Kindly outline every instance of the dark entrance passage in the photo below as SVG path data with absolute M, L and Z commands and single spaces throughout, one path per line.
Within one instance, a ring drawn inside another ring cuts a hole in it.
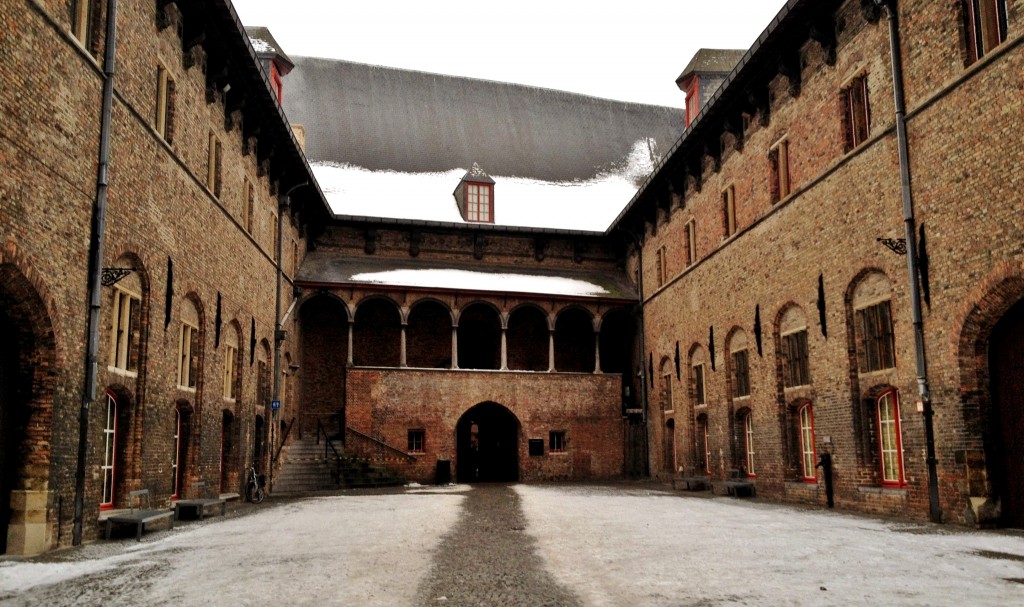
M 996 444 L 990 446 L 989 453 L 993 487 L 1001 501 L 1003 522 L 1007 526 L 1024 529 L 1024 448 L 1019 437 L 1024 436 L 1024 299 L 1014 305 L 993 328 L 990 340 L 989 355 L 991 394 L 994 405 L 992 420 L 994 425 L 991 432 Z
M 519 421 L 507 408 L 495 403 L 485 402 L 472 407 L 460 419 L 456 427 L 457 439 L 457 481 L 461 483 L 484 482 L 515 482 L 519 480 L 518 454 L 519 432 Z
M 24 431 L 26 407 L 18 400 L 18 384 L 21 379 L 18 366 L 19 356 L 19 340 L 16 326 L 0 307 L 0 343 L 6 344 L 0 351 L 0 554 L 5 553 L 7 548 L 8 526 L 11 519 L 10 501 L 12 492 L 17 481 L 17 471 L 21 468 L 20 441 Z

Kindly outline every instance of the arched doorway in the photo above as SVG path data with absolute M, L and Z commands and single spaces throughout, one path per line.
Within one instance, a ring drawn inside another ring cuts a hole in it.
M 234 427 L 234 415 L 229 409 L 223 409 L 222 414 L 220 468 L 220 493 L 235 490 L 238 486 L 237 480 L 238 472 L 236 464 L 235 441 L 236 431 Z
M 1012 306 L 993 328 L 989 345 L 989 366 L 993 407 L 991 435 L 995 444 L 990 446 L 989 453 L 991 458 L 990 469 L 993 490 L 1001 502 L 1002 524 L 1017 528 L 1024 528 L 1024 458 L 1020 444 L 1020 438 L 1024 433 L 1024 298 Z
M 519 469 L 518 460 L 520 424 L 515 415 L 505 407 L 492 402 L 485 402 L 470 408 L 460 419 L 456 427 L 457 438 L 457 479 L 459 483 L 480 482 L 515 482 L 519 480 Z

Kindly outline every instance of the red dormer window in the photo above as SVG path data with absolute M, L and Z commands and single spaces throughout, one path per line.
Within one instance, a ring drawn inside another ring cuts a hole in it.
M 488 184 L 466 183 L 467 202 L 466 209 L 466 221 L 484 222 L 493 223 L 493 184 Z
M 686 125 L 688 128 L 697 116 L 699 112 L 699 77 L 695 75 L 686 91 Z
M 281 74 L 275 62 L 271 62 L 270 76 L 272 89 L 276 96 L 279 104 L 283 103 L 283 86 Z

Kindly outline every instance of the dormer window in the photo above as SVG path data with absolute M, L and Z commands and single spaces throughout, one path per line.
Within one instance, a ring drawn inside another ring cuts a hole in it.
M 475 162 L 472 168 L 464 175 L 459 185 L 453 193 L 463 219 L 468 222 L 487 223 L 494 223 L 494 181 Z

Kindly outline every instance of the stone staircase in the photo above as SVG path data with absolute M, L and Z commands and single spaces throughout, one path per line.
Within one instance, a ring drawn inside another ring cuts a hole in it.
M 282 495 L 333 490 L 341 488 L 362 488 L 404 485 L 405 480 L 383 468 L 365 460 L 344 452 L 339 442 L 333 442 L 340 456 L 337 461 L 331 448 L 327 448 L 327 459 L 324 458 L 324 442 L 317 444 L 315 439 L 292 440 L 282 453 L 281 464 L 275 475 L 272 491 L 274 495 Z

